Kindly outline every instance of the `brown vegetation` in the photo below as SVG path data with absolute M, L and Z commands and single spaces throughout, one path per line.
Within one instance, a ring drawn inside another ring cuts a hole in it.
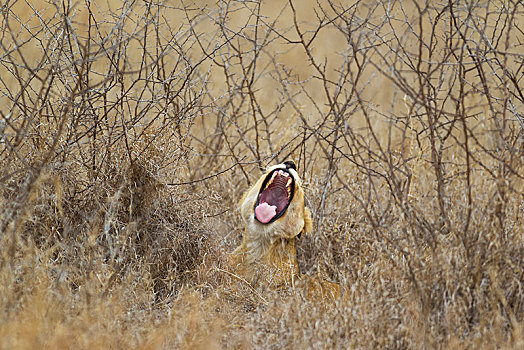
M 521 1 L 291 1 L 147 2 L 123 1 L 12 1 L 2 2 L 0 56 L 0 348 L 408 348 L 522 348 L 524 344 L 524 90 L 523 5 Z M 235 205 L 265 167 L 289 159 L 295 160 L 306 189 L 305 203 L 312 211 L 315 232 L 296 241 L 300 273 L 325 276 L 343 285 L 348 297 L 335 303 L 311 302 L 301 290 L 281 294 L 244 283 L 228 269 L 227 256 L 240 244 L 243 226 Z

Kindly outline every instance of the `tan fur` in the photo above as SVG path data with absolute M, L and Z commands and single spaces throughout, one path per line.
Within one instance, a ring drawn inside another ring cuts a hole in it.
M 300 234 L 304 234 L 312 231 L 311 211 L 304 205 L 304 190 L 297 172 L 293 169 L 289 169 L 295 181 L 294 195 L 290 204 L 284 215 L 274 222 L 267 224 L 260 223 L 254 217 L 254 207 L 263 182 L 269 172 L 279 168 L 286 169 L 285 164 L 279 164 L 268 169 L 259 179 L 244 195 L 241 200 L 240 209 L 245 227 L 242 243 L 233 253 L 231 257 L 233 270 L 239 275 L 256 287 L 262 284 L 274 288 L 304 286 L 310 296 L 330 296 L 336 298 L 340 295 L 340 286 L 323 280 L 306 276 L 300 274 L 296 257 L 295 238 Z

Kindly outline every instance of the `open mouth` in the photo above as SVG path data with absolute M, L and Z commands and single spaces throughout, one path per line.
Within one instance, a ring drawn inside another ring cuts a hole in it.
M 261 187 L 254 210 L 255 217 L 260 223 L 267 224 L 273 222 L 284 214 L 292 200 L 294 193 L 294 180 L 292 175 L 287 170 L 281 169 L 275 169 L 267 175 Z

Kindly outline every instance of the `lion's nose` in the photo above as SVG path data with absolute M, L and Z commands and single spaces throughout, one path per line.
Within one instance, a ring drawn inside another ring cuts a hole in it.
M 285 164 L 287 169 L 291 168 L 292 169 L 296 170 L 296 166 L 294 162 L 292 161 L 285 161 L 284 164 Z

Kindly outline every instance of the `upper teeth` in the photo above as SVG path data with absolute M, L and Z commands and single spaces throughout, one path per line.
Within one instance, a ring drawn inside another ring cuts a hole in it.
M 286 186 L 288 189 L 288 197 L 290 196 L 290 192 L 289 189 L 292 182 L 292 178 L 291 178 L 290 174 L 282 170 L 274 171 L 269 181 L 267 182 L 265 187 L 263 188 L 266 189 L 272 184 L 274 180 L 277 175 L 284 176 L 288 178 L 286 185 Z
M 274 172 L 271 178 L 267 183 L 264 189 L 266 189 L 270 186 L 268 185 L 271 185 L 277 174 L 277 172 Z

